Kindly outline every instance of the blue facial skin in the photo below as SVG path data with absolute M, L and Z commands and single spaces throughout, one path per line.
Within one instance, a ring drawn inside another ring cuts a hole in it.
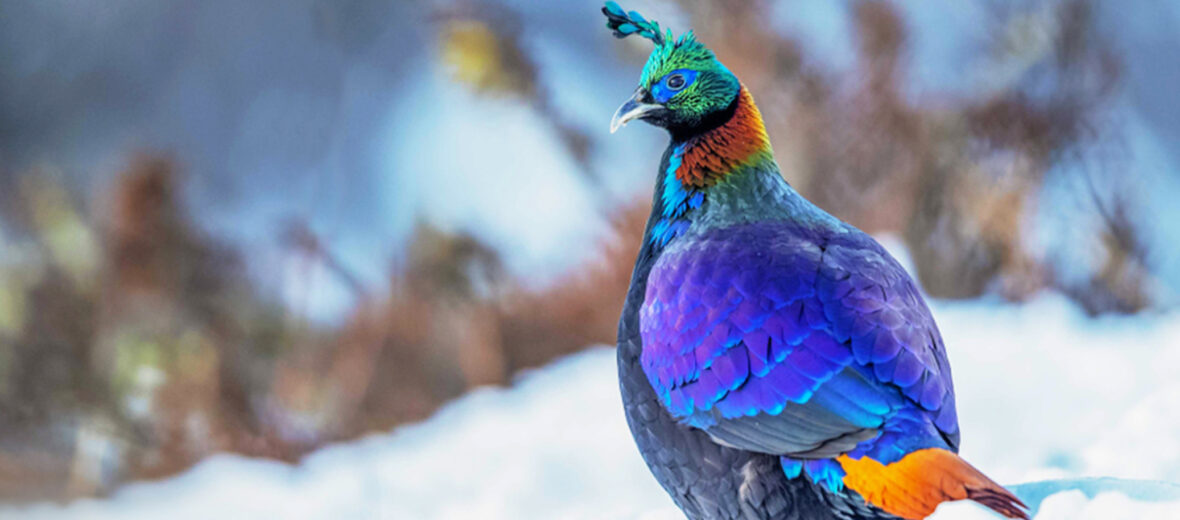
M 694 82 L 697 77 L 698 72 L 690 69 L 678 69 L 669 73 L 662 78 L 652 87 L 651 92 L 654 99 L 660 103 L 665 103 L 677 94 L 682 91 Z M 674 77 L 683 78 L 683 82 L 675 86 L 669 85 L 669 80 Z

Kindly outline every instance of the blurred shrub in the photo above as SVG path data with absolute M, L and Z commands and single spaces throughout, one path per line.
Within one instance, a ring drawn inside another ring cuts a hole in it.
M 8 436 L 33 439 L 14 453 L 37 452 L 49 474 L 70 473 L 69 479 L 57 479 L 40 488 L 41 493 L 93 494 L 127 476 L 149 476 L 174 472 L 218 448 L 266 454 L 249 443 L 263 433 L 250 399 L 267 381 L 259 377 L 282 347 L 262 348 L 251 343 L 250 333 L 281 317 L 278 308 L 252 293 L 232 252 L 197 231 L 178 202 L 173 168 L 166 160 L 141 156 L 116 181 L 106 209 L 96 221 L 88 220 L 52 177 L 38 171 L 26 176 L 9 202 L 13 239 L 4 247 L 28 252 L 4 267 L 6 301 L 17 301 L 0 342 L 8 362 L 0 380 L 0 429 Z M 28 478 L 15 481 L 0 480 L 0 496 L 19 494 L 7 485 L 35 486 Z
M 290 315 L 245 277 L 235 251 L 198 230 L 179 201 L 176 168 L 166 158 L 139 156 L 116 181 L 96 219 L 87 218 L 77 202 L 43 171 L 28 175 L 9 200 L 4 261 L 0 269 L 0 407 L 0 499 L 59 498 L 103 493 L 124 480 L 170 476 L 218 450 L 292 461 L 319 445 L 425 418 L 439 406 L 478 385 L 508 383 L 514 373 L 593 344 L 610 343 L 642 229 L 646 204 L 629 205 L 614 222 L 619 236 L 605 243 L 602 257 L 544 290 L 531 290 L 506 276 L 497 253 L 470 235 L 446 233 L 421 222 L 409 241 L 406 264 L 393 270 L 386 296 L 368 295 L 305 225 L 292 224 L 281 239 L 294 249 L 311 254 L 353 285 L 363 301 L 340 329 L 315 327 Z
M 522 25 L 520 18 L 507 6 L 484 4 L 463 0 L 437 12 L 440 56 L 449 69 L 454 80 L 480 95 L 492 98 L 508 98 L 525 102 L 547 123 L 579 167 L 578 171 L 587 181 L 594 182 L 598 179 L 590 165 L 592 144 L 588 135 L 559 112 L 547 90 L 541 84 L 540 74 L 535 60 L 527 53 L 521 42 Z

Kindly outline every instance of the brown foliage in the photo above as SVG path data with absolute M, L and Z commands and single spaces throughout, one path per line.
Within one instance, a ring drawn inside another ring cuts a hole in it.
M 611 217 L 614 236 L 600 248 L 599 258 L 566 275 L 549 289 L 538 292 L 517 289 L 508 295 L 500 311 L 502 322 L 502 336 L 511 370 L 538 366 L 558 355 L 574 352 L 589 345 L 614 343 L 618 320 L 649 211 L 649 202 L 642 200 L 622 207 Z

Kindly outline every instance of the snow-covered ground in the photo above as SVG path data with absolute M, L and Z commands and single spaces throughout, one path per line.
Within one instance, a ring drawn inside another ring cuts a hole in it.
M 329 519 L 352 518 L 427 519 L 679 519 L 678 512 L 650 476 L 634 448 L 622 416 L 616 381 L 613 349 L 600 346 L 525 375 L 511 389 L 483 388 L 449 405 L 426 422 L 321 450 L 294 466 L 233 456 L 216 456 L 184 474 L 162 482 L 130 485 L 107 499 L 0 509 L 4 519 Z M 1062 297 L 1045 295 L 1027 304 L 931 302 L 950 351 L 959 399 L 964 456 L 1012 489 L 1036 509 L 1038 519 L 1180 519 L 1180 485 L 1180 478 L 1180 313 L 1090 319 Z M 973 504 L 945 504 L 934 517 L 941 519 L 992 518 Z M 1080 479 L 1099 476 L 1135 481 Z

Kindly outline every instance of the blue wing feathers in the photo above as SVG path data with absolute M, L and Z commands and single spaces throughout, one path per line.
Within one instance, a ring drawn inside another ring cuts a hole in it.
M 821 247 L 808 235 L 779 224 L 752 224 L 692 240 L 666 251 L 653 267 L 640 317 L 643 343 L 641 362 L 654 389 L 674 416 L 736 446 L 783 455 L 794 453 L 838 453 L 904 436 L 889 433 L 925 428 L 936 441 L 957 446 L 957 421 L 947 366 L 935 325 L 913 284 L 897 264 L 869 238 L 854 231 Z
M 883 362 L 896 359 L 900 353 L 902 347 L 900 342 L 896 338 L 892 331 L 888 330 L 878 330 L 876 338 L 874 342 L 871 359 L 871 363 L 883 363 Z
M 912 386 L 919 380 L 923 372 L 923 366 L 914 355 L 908 352 L 904 352 L 899 354 L 898 362 L 893 373 L 893 383 L 900 387 L 904 388 Z

